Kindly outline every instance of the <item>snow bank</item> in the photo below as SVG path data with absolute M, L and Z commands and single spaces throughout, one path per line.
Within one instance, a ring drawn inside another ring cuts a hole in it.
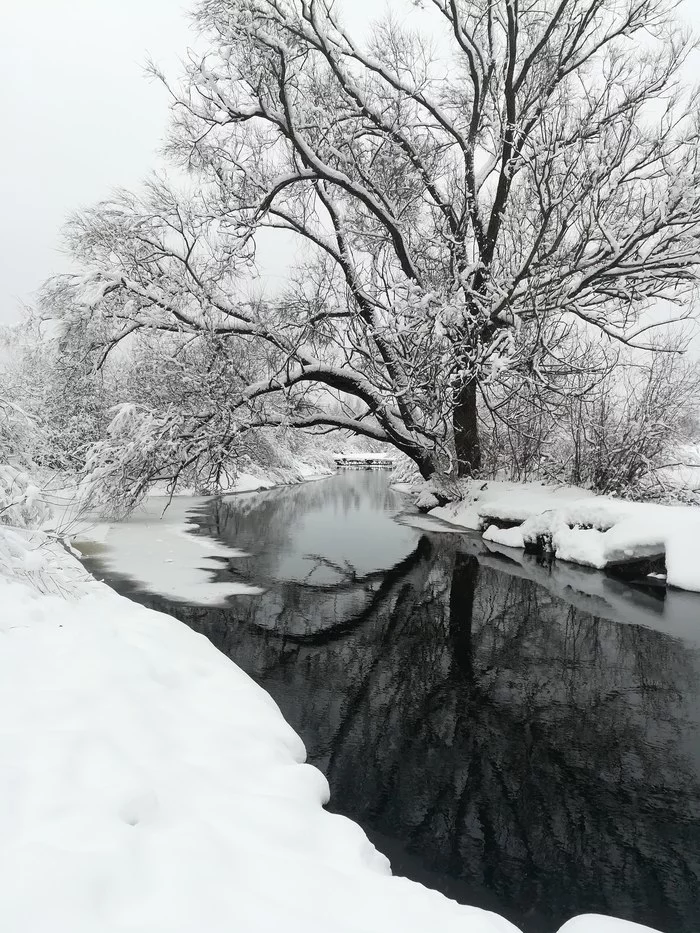
M 458 500 L 431 510 L 430 514 L 447 522 L 473 530 L 480 530 L 483 525 L 483 516 L 488 508 L 488 515 L 503 521 L 522 522 L 546 509 L 594 496 L 594 494 L 579 487 L 563 486 L 552 487 L 543 482 L 533 483 L 519 483 L 504 481 L 467 481 L 461 486 L 462 497 Z
M 524 543 L 522 527 L 518 526 L 512 528 L 502 529 L 494 525 L 490 525 L 484 532 L 483 536 L 485 540 L 500 544 L 506 547 L 517 548 L 524 548 Z
M 355 931 L 514 933 L 516 927 L 494 914 L 459 905 L 422 886 L 390 875 L 388 864 L 354 823 L 321 809 L 329 790 L 321 773 L 304 763 L 305 749 L 268 695 L 203 638 L 169 617 L 130 603 L 98 584 L 82 581 L 80 598 L 67 600 L 0 576 L 0 867 L 0 911 L 3 933 L 118 933 L 189 933 Z
M 629 513 L 631 509 L 639 508 L 640 504 L 598 496 L 590 490 L 568 485 L 551 486 L 544 482 L 520 483 L 501 481 L 466 481 L 461 486 L 461 498 L 444 506 L 431 510 L 430 514 L 452 524 L 474 530 L 483 529 L 486 518 L 518 524 L 555 511 L 569 522 L 584 521 L 604 530 Z
M 631 922 L 619 920 L 606 916 L 594 914 L 588 914 L 570 920 L 560 928 L 559 933 L 659 933 L 649 927 Z
M 700 591 L 700 563 L 694 550 L 700 540 L 700 508 L 693 506 L 671 506 L 626 501 L 602 496 L 571 486 L 549 487 L 544 484 L 482 483 L 471 482 L 466 485 L 464 499 L 430 511 L 431 515 L 455 525 L 474 530 L 485 529 L 483 535 L 486 540 L 508 547 L 523 548 L 545 539 L 555 558 L 599 569 L 637 559 L 665 555 L 668 584 L 685 590 Z M 502 528 L 498 523 L 512 524 L 516 527 Z
M 331 475 L 333 471 L 327 463 L 309 462 L 295 457 L 290 466 L 285 468 L 266 469 L 250 462 L 250 469 L 238 472 L 231 487 L 223 491 L 227 494 L 269 489 L 282 485 L 290 485 Z M 329 454 L 326 459 L 330 462 L 332 458 Z
M 289 451 L 285 451 L 288 461 L 287 465 L 267 466 L 257 463 L 248 456 L 241 458 L 239 462 L 245 466 L 236 472 L 232 480 L 214 491 L 217 494 L 231 494 L 269 489 L 279 486 L 293 485 L 306 481 L 332 475 L 334 459 L 331 453 L 320 453 L 316 459 L 305 460 L 293 455 Z M 148 495 L 155 497 L 172 497 L 168 483 L 164 481 L 156 481 L 150 488 Z M 178 485 L 175 497 L 203 494 L 192 486 Z

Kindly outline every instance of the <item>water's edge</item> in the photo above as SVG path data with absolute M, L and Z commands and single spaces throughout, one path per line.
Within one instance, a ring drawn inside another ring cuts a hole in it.
M 549 933 L 574 914 L 598 911 L 681 933 L 696 931 L 700 869 L 700 793 L 697 607 L 685 600 L 669 602 L 577 567 L 550 568 L 484 547 L 479 537 L 410 526 L 405 502 L 383 482 L 355 473 L 351 481 L 330 480 L 209 502 L 190 517 L 204 534 L 248 552 L 249 557 L 220 561 L 219 577 L 231 574 L 247 584 L 268 584 L 263 595 L 232 596 L 225 607 L 178 604 L 148 593 L 112 572 L 106 579 L 118 591 L 176 617 L 208 637 L 272 695 L 331 784 L 331 808 L 358 821 L 378 848 L 390 856 L 394 871 L 437 888 L 457 900 L 498 911 L 530 933 Z

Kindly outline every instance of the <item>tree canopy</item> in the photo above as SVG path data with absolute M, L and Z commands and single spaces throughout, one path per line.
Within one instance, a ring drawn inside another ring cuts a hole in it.
M 182 81 L 174 85 L 169 155 L 190 173 L 183 184 L 153 178 L 139 194 L 123 193 L 73 219 L 68 242 L 87 275 L 64 277 L 51 292 L 66 318 L 94 335 L 94 347 L 103 356 L 137 331 L 162 332 L 215 345 L 235 375 L 216 403 L 227 411 L 220 430 L 234 435 L 260 425 L 281 424 L 313 430 L 339 427 L 392 444 L 415 461 L 426 479 L 479 471 L 480 463 L 478 409 L 496 387 L 523 381 L 556 388 L 590 368 L 596 340 L 642 347 L 670 301 L 685 318 L 696 282 L 700 231 L 699 110 L 679 74 L 693 44 L 674 19 L 675 3 L 644 0 L 424 0 L 422 16 L 432 18 L 430 38 L 389 16 L 360 40 L 343 27 L 341 6 L 328 0 L 200 0 L 193 17 L 208 46 L 203 54 L 190 53 Z M 274 298 L 248 297 L 245 288 L 262 231 L 301 243 L 287 287 Z

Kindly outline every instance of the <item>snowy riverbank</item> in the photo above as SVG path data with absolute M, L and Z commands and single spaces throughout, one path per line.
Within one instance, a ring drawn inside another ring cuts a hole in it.
M 35 554 L 35 564 L 73 590 L 70 599 L 36 591 L 29 583 L 0 577 L 2 607 L 0 662 L 0 920 L 5 933 L 132 931 L 264 931 L 469 930 L 478 933 L 507 933 L 516 929 L 496 915 L 458 905 L 421 886 L 390 875 L 388 865 L 353 822 L 321 809 L 329 794 L 325 777 L 304 762 L 305 749 L 268 695 L 204 639 L 170 617 L 145 609 L 82 576 L 56 551 L 48 560 Z
M 267 933 L 278 930 L 303 933 L 419 933 L 517 933 L 516 927 L 495 914 L 459 905 L 417 883 L 391 876 L 389 866 L 354 822 L 323 810 L 329 789 L 322 774 L 304 763 L 305 748 L 269 696 L 209 642 L 174 619 L 135 604 L 92 580 L 60 545 L 40 532 L 11 532 L 0 526 L 0 597 L 4 609 L 0 621 L 0 923 L 4 933 L 201 933 Z M 644 927 L 598 917 L 581 917 L 564 926 L 565 933 L 643 933 Z
M 542 483 L 517 483 L 493 481 L 470 481 L 463 484 L 463 497 L 459 500 L 430 510 L 430 515 L 462 528 L 481 531 L 485 540 L 513 549 L 546 548 L 556 559 L 598 569 L 602 569 L 655 559 L 665 563 L 667 584 L 682 589 L 700 592 L 700 566 L 695 549 L 700 537 L 700 507 L 634 502 L 596 495 L 592 491 L 570 486 L 553 486 Z
M 232 578 L 213 582 L 212 576 L 227 558 L 246 556 L 241 550 L 229 547 L 209 537 L 201 537 L 196 534 L 196 524 L 188 513 L 204 506 L 211 499 L 184 487 L 173 497 L 161 486 L 156 485 L 125 522 L 84 513 L 78 500 L 68 496 L 56 498 L 52 519 L 45 523 L 46 530 L 69 538 L 73 545 L 85 556 L 96 556 L 107 569 L 138 581 L 145 590 L 174 600 L 202 605 L 223 603 L 229 596 L 260 591 Z M 311 463 L 297 460 L 293 468 L 268 470 L 251 466 L 251 472 L 239 472 L 225 495 L 244 495 L 287 485 L 294 485 L 329 477 L 333 472 L 321 461 Z M 150 541 L 151 548 L 144 548 L 144 541 Z

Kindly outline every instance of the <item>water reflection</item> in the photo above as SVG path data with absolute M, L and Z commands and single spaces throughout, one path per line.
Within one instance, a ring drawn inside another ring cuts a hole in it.
M 234 572 L 247 580 L 257 579 L 264 587 L 276 582 L 303 583 L 316 586 L 335 586 L 389 570 L 413 549 L 420 535 L 416 529 L 397 523 L 392 519 L 404 509 L 407 500 L 389 487 L 387 475 L 380 471 L 361 473 L 348 471 L 321 481 L 210 501 L 208 508 L 195 512 L 204 532 L 228 542 L 237 541 L 236 546 L 252 556 L 247 560 L 233 562 Z
M 529 933 L 554 930 L 576 912 L 606 912 L 675 933 L 697 931 L 700 912 L 700 781 L 697 647 L 652 628 L 605 620 L 572 603 L 600 605 L 600 592 L 610 594 L 599 574 L 583 594 L 539 566 L 480 552 L 481 545 L 469 536 L 425 533 L 392 521 L 403 504 L 382 477 L 354 476 L 215 505 L 197 519 L 206 529 L 252 553 L 233 567 L 247 582 L 270 586 L 263 596 L 234 598 L 227 609 L 187 607 L 142 594 L 141 601 L 169 612 L 206 635 L 271 693 L 307 745 L 310 759 L 329 776 L 332 808 L 358 820 L 392 861 L 393 868 L 463 901 L 499 910 Z M 343 532 L 369 501 L 373 503 L 365 540 L 343 545 Z M 309 574 L 315 543 L 325 535 L 327 564 Z M 641 605 L 654 618 L 654 596 Z

